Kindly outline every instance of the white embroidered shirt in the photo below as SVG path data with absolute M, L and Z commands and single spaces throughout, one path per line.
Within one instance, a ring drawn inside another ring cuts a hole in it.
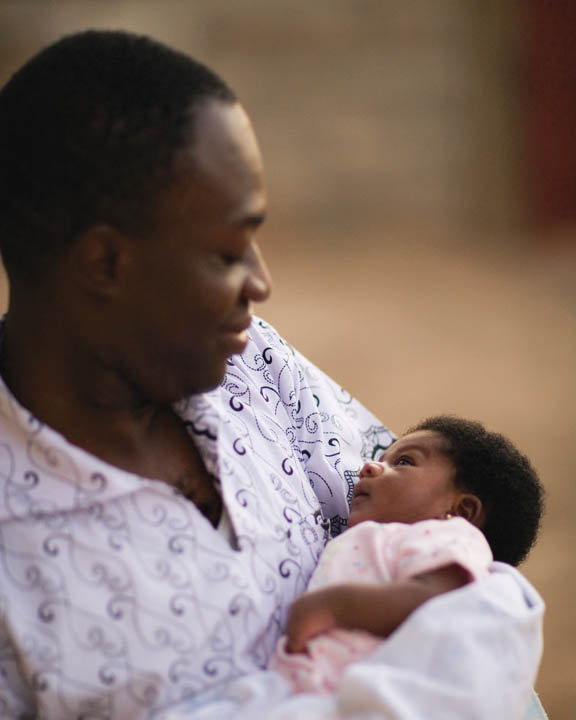
M 124 472 L 85 452 L 30 415 L 0 381 L 0 718 L 35 716 L 48 720 L 128 718 L 147 718 L 153 710 L 265 666 L 277 640 L 290 601 L 305 588 L 327 538 L 327 518 L 337 533 L 345 521 L 354 475 L 361 463 L 389 445 L 393 437 L 369 412 L 288 345 L 265 323 L 255 318 L 247 351 L 230 359 L 222 385 L 214 391 L 184 400 L 174 408 L 183 418 L 209 472 L 217 477 L 233 533 L 218 533 L 193 504 L 165 483 Z

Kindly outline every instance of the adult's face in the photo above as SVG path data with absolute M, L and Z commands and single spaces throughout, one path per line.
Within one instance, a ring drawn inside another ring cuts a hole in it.
M 252 303 L 266 300 L 270 291 L 270 279 L 255 239 L 256 232 L 264 217 L 266 202 L 260 153 L 250 122 L 240 104 L 209 100 L 197 109 L 192 142 L 177 152 L 174 162 L 174 180 L 160 198 L 147 231 L 131 240 L 131 251 L 124 296 L 126 335 L 121 342 L 123 371 L 145 399 L 157 402 L 171 402 L 187 395 L 217 386 L 223 378 L 227 358 L 244 350 L 247 342 L 246 329 L 250 323 Z

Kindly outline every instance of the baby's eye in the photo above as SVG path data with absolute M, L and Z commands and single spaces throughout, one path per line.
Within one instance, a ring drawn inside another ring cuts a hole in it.
M 415 464 L 411 457 L 406 455 L 401 455 L 397 460 L 397 464 L 400 465 L 407 465 L 412 466 Z

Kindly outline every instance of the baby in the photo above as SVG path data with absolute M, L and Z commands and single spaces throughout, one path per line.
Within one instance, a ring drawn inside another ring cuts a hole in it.
M 532 464 L 503 435 L 489 432 L 478 423 L 451 416 L 437 416 L 420 423 L 394 442 L 377 461 L 368 462 L 362 467 L 350 507 L 349 530 L 328 543 L 306 592 L 293 603 L 284 635 L 269 666 L 284 675 L 298 692 L 333 692 L 337 687 L 344 666 L 370 653 L 415 610 L 430 598 L 486 576 L 492 559 L 518 566 L 535 541 L 543 509 L 543 490 Z

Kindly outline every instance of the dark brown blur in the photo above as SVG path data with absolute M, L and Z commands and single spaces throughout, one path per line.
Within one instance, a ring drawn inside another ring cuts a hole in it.
M 295 345 L 377 413 L 393 430 L 400 431 L 430 414 L 452 412 L 479 420 L 507 435 L 532 458 L 548 491 L 548 509 L 540 540 L 523 569 L 546 600 L 545 652 L 537 687 L 551 719 L 572 720 L 576 706 L 576 484 L 573 477 L 576 464 L 576 225 L 574 132 L 561 134 L 565 123 L 554 124 L 546 108 L 563 108 L 565 82 L 557 81 L 556 106 L 549 97 L 563 68 L 562 45 L 539 43 L 538 27 L 545 31 L 543 8 L 561 14 L 564 3 L 458 0 L 317 0 L 195 0 L 191 2 L 0 2 L 0 78 L 2 82 L 35 51 L 65 33 L 89 27 L 122 28 L 150 34 L 201 59 L 223 75 L 245 103 L 261 141 L 269 182 L 270 220 L 260 237 L 275 283 L 272 299 L 259 311 Z M 569 19 L 555 17 L 551 27 L 565 26 Z M 552 64 L 542 55 L 547 49 L 556 56 Z M 562 37 L 575 38 L 574 27 Z

